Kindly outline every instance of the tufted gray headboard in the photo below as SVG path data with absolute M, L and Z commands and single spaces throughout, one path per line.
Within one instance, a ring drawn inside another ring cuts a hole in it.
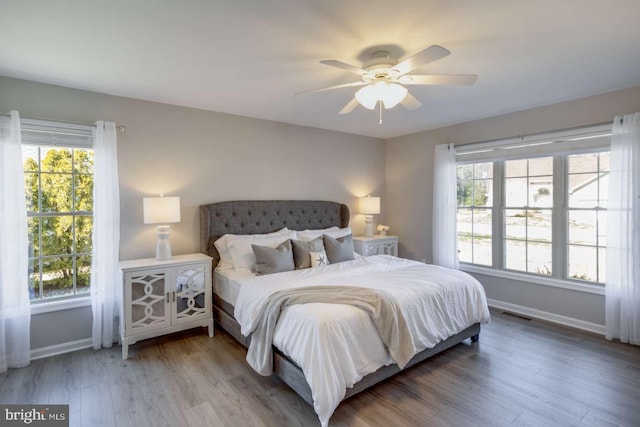
M 230 201 L 214 203 L 200 206 L 200 250 L 213 258 L 213 267 L 217 266 L 219 259 L 219 255 L 213 243 L 224 234 L 259 234 L 273 232 L 285 227 L 294 230 L 317 229 L 335 226 L 346 227 L 349 223 L 349 210 L 347 206 L 336 202 L 324 201 L 289 200 L 256 200 L 252 201 Z

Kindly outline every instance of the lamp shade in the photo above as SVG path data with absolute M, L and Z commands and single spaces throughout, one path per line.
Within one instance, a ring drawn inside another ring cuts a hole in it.
M 374 109 L 378 102 L 382 101 L 386 110 L 394 107 L 404 99 L 408 92 L 408 91 L 404 86 L 394 83 L 390 83 L 386 80 L 382 79 L 365 86 L 356 92 L 355 95 L 356 100 L 363 106 L 368 109 Z
M 393 83 L 387 85 L 383 94 L 382 100 L 386 109 L 389 109 L 394 107 L 404 99 L 408 92 L 408 91 L 405 87 L 398 84 Z
M 359 213 L 367 215 L 380 214 L 380 197 L 376 197 L 366 196 L 368 197 L 363 197 L 359 199 Z
M 146 224 L 163 224 L 180 222 L 180 197 L 145 197 L 143 200 L 144 222 Z
M 371 84 L 365 86 L 356 92 L 355 95 L 356 100 L 364 107 L 371 110 L 374 109 L 378 101 L 378 95 L 375 86 Z

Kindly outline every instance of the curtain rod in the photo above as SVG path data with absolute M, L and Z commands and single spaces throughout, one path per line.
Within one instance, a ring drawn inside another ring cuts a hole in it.
M 514 139 L 518 138 L 521 139 L 529 138 L 546 134 L 552 134 L 583 129 L 591 128 L 599 126 L 611 125 L 612 122 L 603 122 L 600 123 L 576 127 L 549 131 L 545 132 L 540 132 L 529 134 L 521 135 L 517 135 L 509 137 L 480 141 L 470 143 L 454 144 L 454 148 L 463 147 L 472 147 L 476 145 L 485 144 L 502 141 Z
M 72 124 L 87 126 L 93 126 L 96 124 L 94 123 L 79 122 L 73 121 L 68 121 L 57 119 L 48 118 L 32 116 L 19 116 L 22 118 L 36 120 L 40 120 L 60 123 L 63 124 L 67 123 Z M 118 131 L 122 132 L 126 132 L 126 126 L 117 124 L 115 126 Z M 0 115 L 6 116 L 10 116 L 10 113 L 0 113 Z

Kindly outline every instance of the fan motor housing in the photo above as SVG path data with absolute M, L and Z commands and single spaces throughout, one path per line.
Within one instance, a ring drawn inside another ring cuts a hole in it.
M 397 59 L 390 57 L 388 51 L 377 51 L 371 54 L 372 58 L 365 63 L 362 68 L 368 72 L 368 79 L 375 80 L 373 79 L 384 77 L 392 77 L 389 70 L 399 63 Z

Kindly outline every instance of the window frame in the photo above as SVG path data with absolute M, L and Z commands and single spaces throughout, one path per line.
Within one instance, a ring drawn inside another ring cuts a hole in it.
M 567 183 L 564 188 L 566 192 L 565 197 L 566 203 L 564 207 L 566 230 L 566 240 L 565 244 L 567 248 L 565 252 L 566 258 L 567 280 L 577 280 L 582 282 L 583 280 L 569 277 L 570 271 L 569 246 L 594 248 L 596 252 L 596 283 L 604 287 L 605 282 L 598 282 L 597 280 L 600 276 L 600 270 L 601 266 L 600 257 L 600 249 L 606 250 L 606 245 L 600 245 L 600 234 L 599 229 L 601 225 L 601 213 L 607 213 L 607 207 L 602 205 L 601 190 L 600 181 L 603 177 L 603 171 L 601 169 L 601 164 L 602 158 L 600 154 L 605 152 L 610 153 L 610 150 L 592 151 L 583 154 L 598 154 L 596 172 L 578 172 L 570 173 L 569 156 L 566 156 L 564 164 L 565 170 L 565 177 L 568 181 L 571 175 L 582 175 L 595 174 L 598 185 L 596 206 L 588 207 L 570 206 L 570 187 Z M 595 239 L 595 244 L 585 244 L 571 243 L 570 238 L 570 233 L 571 229 L 569 225 L 570 213 L 573 212 L 594 212 L 596 220 Z M 583 281 L 589 283 L 591 281 Z
M 476 174 L 475 165 L 480 163 L 469 163 L 472 167 L 471 174 L 471 178 L 465 178 L 463 180 L 471 183 L 471 203 L 468 205 L 457 206 L 457 210 L 464 209 L 470 212 L 472 219 L 471 231 L 469 235 L 471 239 L 471 258 L 475 261 L 475 251 L 474 242 L 479 233 L 475 233 L 475 217 L 477 211 L 486 211 L 490 212 L 492 220 L 491 231 L 491 237 L 490 235 L 492 249 L 491 256 L 491 263 L 494 264 L 493 257 L 494 252 L 493 247 L 494 240 L 493 223 L 494 208 L 496 204 L 495 197 L 492 197 L 491 204 L 480 205 L 476 205 L 475 200 L 475 196 L 476 182 L 481 181 L 491 181 L 492 189 L 495 188 L 495 165 L 491 162 L 485 162 L 488 163 L 492 163 L 493 168 L 491 178 L 476 178 Z M 485 264 L 479 264 L 471 262 L 471 264 L 475 265 L 488 266 Z M 458 232 L 457 237 L 460 235 Z M 458 179 L 456 184 L 458 184 Z
M 460 269 L 469 272 L 489 275 L 509 279 L 603 295 L 605 287 L 603 282 L 593 282 L 569 277 L 568 253 L 569 249 L 569 229 L 568 220 L 569 204 L 567 180 L 569 171 L 568 164 L 569 155 L 610 151 L 611 123 L 548 133 L 456 146 L 456 165 L 493 162 L 493 169 L 492 246 L 492 266 L 483 265 L 460 261 Z M 504 220 L 505 200 L 504 182 L 505 178 L 505 160 L 538 158 L 539 157 L 553 157 L 553 176 L 552 241 L 552 275 L 547 275 L 507 269 L 505 258 L 505 224 Z M 602 207 L 588 210 L 602 211 Z
M 38 218 L 72 216 L 74 230 L 75 228 L 75 217 L 80 216 L 89 216 L 93 219 L 93 211 L 87 211 L 75 210 L 75 197 L 76 175 L 85 175 L 74 170 L 74 150 L 88 150 L 93 152 L 93 140 L 94 126 L 37 119 L 21 119 L 21 131 L 22 145 L 38 147 L 38 168 L 36 172 L 26 172 L 24 173 L 36 173 L 38 177 L 38 194 L 39 204 L 37 212 L 28 210 L 27 214 L 28 218 Z M 46 148 L 57 149 L 67 149 L 71 151 L 72 157 L 72 168 L 70 173 L 72 186 L 73 210 L 69 212 L 41 212 L 42 183 L 41 178 L 43 174 L 59 172 L 47 172 L 42 170 L 41 150 Z M 50 297 L 43 297 L 42 282 L 39 283 L 38 297 L 30 300 L 33 314 L 83 307 L 91 305 L 90 291 L 76 294 L 76 278 L 74 273 L 73 283 L 73 293 Z M 37 268 L 32 269 L 42 275 L 42 264 L 44 259 L 55 255 L 44 255 L 41 250 L 42 242 L 40 237 L 40 247 L 38 256 L 29 255 L 30 265 L 32 261 L 39 263 Z M 74 231 L 72 256 L 74 272 L 76 268 L 77 257 L 85 255 L 93 256 L 93 252 L 76 252 L 77 239 Z M 39 220 L 38 231 L 41 238 L 42 228 Z M 92 168 L 91 176 L 95 178 L 95 169 Z
M 499 178 L 501 181 L 503 192 L 496 197 L 500 200 L 500 241 L 497 242 L 500 248 L 500 262 L 501 268 L 513 272 L 530 274 L 553 277 L 554 266 L 553 253 L 554 249 L 553 245 L 554 229 L 553 225 L 556 224 L 553 220 L 556 205 L 555 194 L 555 190 L 553 193 L 553 202 L 551 206 L 537 208 L 541 210 L 550 211 L 552 221 L 551 242 L 547 242 L 537 239 L 529 238 L 529 220 L 528 211 L 536 210 L 536 206 L 531 206 L 528 191 L 530 183 L 530 179 L 550 175 L 532 175 L 530 172 L 529 158 L 521 159 L 527 161 L 526 175 L 507 177 L 505 161 L 495 162 L 500 164 L 500 172 Z M 525 265 L 526 271 L 506 267 L 507 261 L 505 244 L 508 240 L 517 241 L 517 239 L 509 238 L 506 231 L 507 226 L 506 219 L 508 210 L 525 210 L 525 236 L 523 241 L 525 245 Z M 552 253 L 552 274 L 535 273 L 528 271 L 529 251 L 529 243 L 535 243 L 550 244 Z M 507 205 L 507 188 L 506 179 L 526 179 L 527 183 L 527 191 L 526 204 L 521 206 L 511 205 Z M 555 157 L 552 157 L 552 182 L 555 186 Z M 552 156 L 545 156 L 540 158 L 550 157 Z

